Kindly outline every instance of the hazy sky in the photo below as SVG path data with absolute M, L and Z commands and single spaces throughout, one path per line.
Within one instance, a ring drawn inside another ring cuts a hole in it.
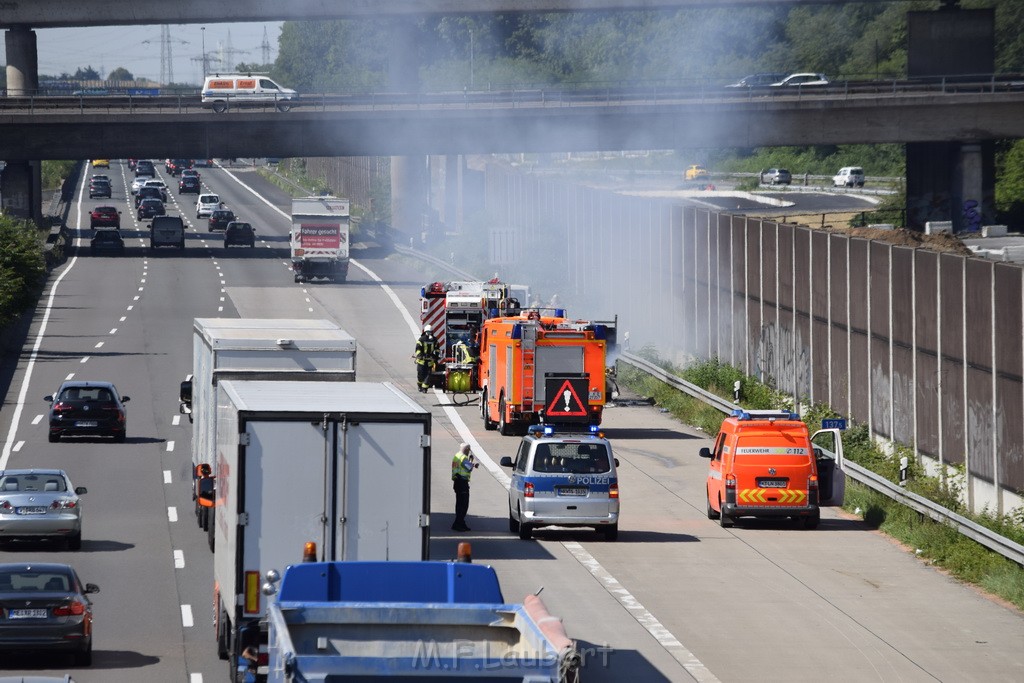
M 159 81 L 161 73 L 161 25 L 140 25 L 131 26 L 87 27 L 51 29 L 36 29 L 38 53 L 38 70 L 41 75 L 58 75 L 63 72 L 73 74 L 78 68 L 91 66 L 105 78 L 115 68 L 124 67 L 137 77 Z M 270 47 L 269 62 L 277 57 L 281 22 L 264 23 L 208 24 L 205 30 L 205 47 L 212 71 L 218 70 L 217 61 L 222 54 L 224 61 L 224 70 L 229 70 L 239 62 L 263 62 L 264 29 Z M 174 82 L 200 84 L 204 32 L 198 24 L 169 26 Z

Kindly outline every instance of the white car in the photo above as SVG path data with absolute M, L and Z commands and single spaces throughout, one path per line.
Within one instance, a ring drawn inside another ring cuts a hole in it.
M 133 195 L 137 194 L 139 189 L 145 185 L 149 181 L 153 179 L 148 176 L 137 176 L 132 182 L 131 188 L 131 192 Z
M 220 207 L 221 200 L 218 194 L 201 194 L 197 200 L 196 205 L 196 218 L 208 217 L 216 209 Z
M 821 86 L 828 85 L 830 81 L 824 74 L 818 73 L 804 72 L 806 73 L 795 73 L 788 76 L 782 80 L 771 85 L 771 87 L 817 86 Z
M 863 187 L 865 182 L 864 172 L 862 167 L 844 167 L 832 178 L 834 187 Z

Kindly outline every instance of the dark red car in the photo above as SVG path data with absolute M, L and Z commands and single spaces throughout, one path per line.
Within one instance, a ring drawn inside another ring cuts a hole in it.
M 90 228 L 103 227 L 109 227 L 120 228 L 120 213 L 115 206 L 98 206 L 91 211 L 90 216 Z

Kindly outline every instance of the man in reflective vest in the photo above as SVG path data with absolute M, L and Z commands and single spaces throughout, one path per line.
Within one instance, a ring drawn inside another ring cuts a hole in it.
M 421 393 L 426 393 L 430 387 L 429 377 L 438 359 L 439 348 L 437 340 L 432 333 L 432 327 L 429 323 L 423 326 L 423 331 L 416 343 L 414 357 L 417 367 L 417 378 L 418 388 Z
M 470 478 L 474 469 L 479 466 L 467 443 L 462 443 L 453 458 L 452 465 L 452 478 L 456 501 L 455 508 L 455 519 L 451 530 L 462 532 L 471 531 L 465 520 L 469 505 Z

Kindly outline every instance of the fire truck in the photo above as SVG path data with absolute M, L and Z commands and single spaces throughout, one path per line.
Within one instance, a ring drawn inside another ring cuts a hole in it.
M 496 278 L 489 281 L 466 281 L 434 282 L 421 289 L 421 325 L 431 324 L 434 336 L 439 340 L 441 361 L 431 374 L 431 385 L 453 393 L 468 393 L 480 390 L 477 379 L 478 333 L 486 319 L 500 315 L 518 314 L 529 293 L 526 286 L 503 283 Z
M 529 425 L 541 422 L 551 424 L 588 426 L 600 424 L 608 393 L 606 370 L 611 348 L 615 345 L 616 321 L 602 322 L 570 319 L 560 316 L 547 316 L 536 310 L 529 310 L 516 316 L 493 317 L 484 321 L 481 331 L 479 366 L 479 381 L 481 385 L 481 416 L 486 430 L 498 429 L 502 435 L 524 432 Z

